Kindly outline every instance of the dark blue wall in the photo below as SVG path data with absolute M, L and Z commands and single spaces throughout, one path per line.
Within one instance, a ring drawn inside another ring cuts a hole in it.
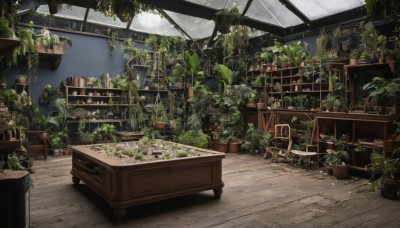
M 301 39 L 294 40 L 286 42 L 284 43 L 287 45 L 291 44 L 292 42 L 299 41 L 299 40 L 308 43 L 310 50 L 310 52 L 311 56 L 315 55 L 316 51 L 316 39 L 320 36 L 318 35 L 314 35 L 316 36 L 305 37 Z
M 30 94 L 34 103 L 38 105 L 38 101 L 44 90 L 45 85 L 50 84 L 54 88 L 59 87 L 61 81 L 70 76 L 89 76 L 98 77 L 103 73 L 109 73 L 111 77 L 124 72 L 124 61 L 121 51 L 117 48 L 113 55 L 110 54 L 108 39 L 99 37 L 74 34 L 70 33 L 57 32 L 53 32 L 54 34 L 70 38 L 72 41 L 72 46 L 66 46 L 66 53 L 62 56 L 62 60 L 58 70 L 52 71 L 50 67 L 50 59 L 40 58 L 40 65 L 38 71 L 38 80 L 30 82 Z M 24 63 L 20 63 L 19 67 L 15 67 L 5 73 L 5 78 L 7 82 L 7 87 L 12 88 L 14 87 L 14 79 L 17 74 L 28 74 Z M 50 108 L 50 105 L 39 105 L 40 108 L 43 114 L 47 114 Z

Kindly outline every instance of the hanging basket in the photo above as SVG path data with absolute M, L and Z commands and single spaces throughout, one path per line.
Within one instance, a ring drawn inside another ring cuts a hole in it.
M 51 15 L 52 13 L 52 15 L 57 13 L 59 8 L 60 2 L 60 0 L 46 0 L 46 2 L 48 5 L 49 11 Z

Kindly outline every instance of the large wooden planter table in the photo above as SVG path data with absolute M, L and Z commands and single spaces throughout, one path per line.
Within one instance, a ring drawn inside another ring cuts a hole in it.
M 349 138 L 348 145 L 356 147 L 359 139 L 378 139 L 387 140 L 388 124 L 395 120 L 395 116 L 391 115 L 382 115 L 361 113 L 327 112 L 320 112 L 316 113 L 312 136 L 312 141 L 317 143 L 318 157 L 321 153 L 321 144 L 333 144 L 331 142 L 321 139 L 320 134 L 326 132 L 321 132 L 322 128 L 333 130 L 332 135 L 336 140 L 346 134 L 348 134 Z M 384 152 L 384 143 L 381 145 L 376 145 L 373 143 L 366 142 L 361 145 L 366 148 L 376 149 Z M 350 168 L 362 171 L 367 171 L 367 167 L 350 166 Z
M 73 146 L 72 163 L 72 168 L 71 173 L 74 184 L 79 184 L 80 179 L 89 187 L 106 201 L 113 209 L 115 216 L 122 217 L 125 215 L 126 208 L 137 205 L 171 198 L 208 190 L 213 190 L 216 198 L 221 196 L 224 184 L 222 181 L 222 159 L 226 155 L 223 153 L 181 145 L 188 149 L 194 149 L 203 153 L 205 155 L 166 160 L 146 161 L 135 163 L 124 163 L 117 159 L 109 157 L 93 150 L 86 146 Z M 172 142 L 165 142 L 172 144 Z

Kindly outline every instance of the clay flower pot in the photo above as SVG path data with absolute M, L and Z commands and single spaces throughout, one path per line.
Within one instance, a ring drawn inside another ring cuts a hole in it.
M 166 124 L 165 122 L 156 122 L 155 124 L 155 128 L 158 129 L 164 129 Z

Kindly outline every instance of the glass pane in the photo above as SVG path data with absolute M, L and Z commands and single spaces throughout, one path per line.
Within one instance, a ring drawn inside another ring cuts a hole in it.
M 266 23 L 283 27 L 289 27 L 303 23 L 301 19 L 300 19 L 283 5 L 279 0 L 254 0 L 245 15 L 247 17 Z
M 267 33 L 265 31 L 255 30 L 250 29 L 249 32 L 249 37 L 252 38 L 264 35 Z
M 106 16 L 102 13 L 101 12 L 90 9 L 89 12 L 87 20 L 89 22 L 100 24 L 117 27 L 124 28 L 126 28 L 127 27 L 127 23 L 122 22 L 118 17 L 110 17 Z
M 353 9 L 364 5 L 364 0 L 335 0 L 333 3 L 332 0 L 310 0 L 306 1 L 302 0 L 290 0 L 290 2 L 298 8 L 305 15 L 311 20 L 313 20 L 325 17 L 334 14 Z M 337 19 L 340 20 L 340 18 Z
M 242 12 L 245 7 L 247 3 L 247 0 L 246 1 L 242 0 L 186 0 L 187 2 L 191 2 L 200 5 L 205 6 L 210 8 L 219 9 L 228 8 L 226 9 L 231 9 L 236 6 L 238 7 L 240 12 Z
M 211 36 L 215 25 L 214 21 L 190 16 L 173 12 L 165 10 L 166 14 L 174 20 L 185 32 L 189 34 L 190 37 L 195 39 L 199 39 Z
M 59 10 L 54 16 L 62 18 L 65 18 L 77 20 L 83 20 L 86 10 L 86 8 L 79 7 L 65 4 L 62 4 L 61 8 Z M 48 5 L 46 4 L 39 6 L 36 12 L 37 13 L 45 15 L 50 15 L 48 7 Z
M 145 33 L 155 34 L 171 36 L 184 36 L 175 28 L 176 27 L 172 24 L 166 19 L 157 14 L 145 12 L 143 12 L 134 18 L 130 27 L 132 30 Z

